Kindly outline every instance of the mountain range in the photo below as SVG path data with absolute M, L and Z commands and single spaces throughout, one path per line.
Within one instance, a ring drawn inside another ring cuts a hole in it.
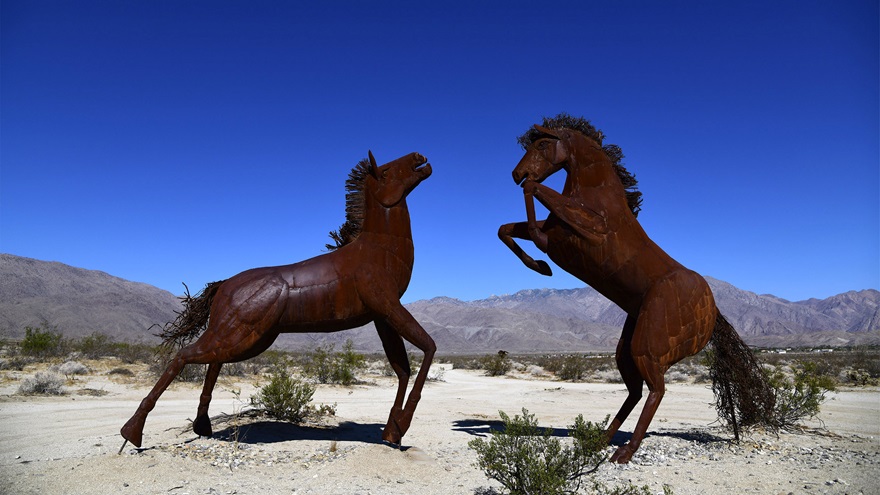
M 495 352 L 502 349 L 511 352 L 608 351 L 615 347 L 626 315 L 618 307 L 589 287 L 577 289 L 531 289 L 474 301 L 440 297 L 410 303 L 406 307 L 436 341 L 439 354 Z M 144 283 L 132 282 L 102 272 L 0 253 L 0 336 L 14 339 L 23 337 L 25 326 L 56 328 L 68 337 L 80 337 L 96 332 L 107 334 L 119 341 L 158 342 L 156 324 L 161 325 L 173 319 L 180 306 L 180 300 L 171 293 Z M 827 298 L 792 302 L 770 295 L 760 295 L 737 288 L 728 283 L 707 277 L 721 311 L 749 344 L 767 347 L 879 345 L 880 341 L 880 292 L 872 289 L 848 292 Z M 350 337 L 356 349 L 366 352 L 381 352 L 381 345 L 372 324 L 355 330 L 333 334 L 308 334 L 282 335 L 275 344 L 281 348 L 308 348 L 329 343 L 340 344 Z

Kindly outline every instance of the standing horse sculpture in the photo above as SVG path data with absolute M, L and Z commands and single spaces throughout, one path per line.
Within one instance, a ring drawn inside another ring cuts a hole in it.
M 623 309 L 627 315 L 616 353 L 617 364 L 629 395 L 606 431 L 609 442 L 641 398 L 643 385 L 648 384 L 648 396 L 630 441 L 617 449 L 611 458 L 612 462 L 627 463 L 638 448 L 665 393 L 664 374 L 673 364 L 700 351 L 712 340 L 715 351 L 714 365 L 711 369 L 719 414 L 732 420 L 735 435 L 739 439 L 739 428 L 761 423 L 772 426 L 774 395 L 766 383 L 751 352 L 717 309 L 711 290 L 703 277 L 679 264 L 649 238 L 636 219 L 641 203 L 641 193 L 635 190 L 636 180 L 619 162 L 623 155 L 617 145 L 602 146 L 603 135 L 584 119 L 562 114 L 535 126 L 518 140 L 527 152 L 513 171 L 514 181 L 522 186 L 526 202 L 527 222 L 502 225 L 498 237 L 530 268 L 545 275 L 552 275 L 547 262 L 534 260 L 517 245 L 513 238 L 530 240 L 556 264 L 585 282 Z M 540 183 L 562 168 L 567 172 L 562 194 Z M 550 211 L 545 221 L 536 221 L 534 202 L 535 197 Z
M 398 445 L 409 427 L 436 349 L 432 339 L 399 301 L 410 281 L 414 258 L 414 249 L 406 197 L 420 183 L 431 175 L 432 167 L 421 154 L 412 153 L 379 167 L 370 152 L 369 161 L 363 160 L 352 171 L 347 182 L 346 223 L 330 236 L 337 242 L 328 253 L 291 265 L 251 269 L 223 281 L 209 284 L 198 297 L 185 297 L 185 308 L 163 333 L 166 342 L 187 343 L 204 330 L 199 339 L 179 351 L 131 418 L 120 430 L 124 438 L 140 448 L 146 418 L 160 396 L 187 363 L 209 364 L 193 428 L 197 435 L 210 436 L 212 432 L 208 411 L 211 395 L 223 363 L 242 361 L 264 352 L 281 333 L 332 332 L 354 328 L 374 322 L 388 359 L 399 380 L 397 394 L 382 436 L 385 441 Z M 405 405 L 404 400 L 411 371 L 404 339 L 424 352 L 424 359 Z

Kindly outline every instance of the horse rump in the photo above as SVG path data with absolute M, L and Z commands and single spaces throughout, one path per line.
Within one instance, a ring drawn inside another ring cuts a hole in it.
M 721 421 L 734 430 L 735 440 L 739 441 L 739 431 L 761 425 L 773 431 L 777 431 L 777 422 L 775 418 L 775 392 L 750 348 L 744 343 L 730 323 L 719 311 L 710 342 L 714 352 L 710 354 L 709 374 L 712 379 L 712 387 L 715 398 L 715 405 Z
M 207 328 L 212 302 L 219 288 L 226 280 L 222 280 L 209 283 L 195 296 L 191 296 L 188 287 L 184 284 L 185 294 L 180 297 L 183 304 L 183 310 L 175 312 L 177 316 L 174 320 L 165 324 L 161 333 L 156 335 L 162 339 L 162 346 L 171 349 L 183 347 L 199 336 Z

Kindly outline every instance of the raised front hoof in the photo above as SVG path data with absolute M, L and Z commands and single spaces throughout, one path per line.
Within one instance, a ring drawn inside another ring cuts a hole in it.
M 542 260 L 532 260 L 532 264 L 531 262 L 528 267 L 539 273 L 546 276 L 552 276 L 552 271 L 548 263 Z
M 134 416 L 121 428 L 120 433 L 123 438 L 134 445 L 136 447 L 140 448 L 142 443 L 142 437 L 145 419 L 141 419 L 136 416 Z
M 630 448 L 629 443 L 618 448 L 616 452 L 611 456 L 610 461 L 611 463 L 625 464 L 629 463 L 635 451 L 635 449 Z
M 207 437 L 211 437 L 213 433 L 211 423 L 209 418 L 206 414 L 205 416 L 198 416 L 193 422 L 193 432 L 200 436 Z

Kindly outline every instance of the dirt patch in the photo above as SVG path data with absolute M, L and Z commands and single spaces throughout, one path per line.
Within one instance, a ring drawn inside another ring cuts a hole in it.
M 117 433 L 149 389 L 148 380 L 116 377 L 107 374 L 118 363 L 110 363 L 98 373 L 77 377 L 64 397 L 17 397 L 13 378 L 0 382 L 0 419 L 4 432 L 0 445 L 0 494 L 156 494 L 381 494 L 385 493 L 472 494 L 479 486 L 497 486 L 475 467 L 476 455 L 466 444 L 474 438 L 487 436 L 498 423 L 498 410 L 516 415 L 524 407 L 537 416 L 540 426 L 554 428 L 561 436 L 577 414 L 596 422 L 617 411 L 627 392 L 622 384 L 570 383 L 512 377 L 487 377 L 476 371 L 445 370 L 440 381 L 429 381 L 402 450 L 382 444 L 380 435 L 394 397 L 396 380 L 378 375 L 355 387 L 318 386 L 313 402 L 336 405 L 337 416 L 325 422 L 298 426 L 256 418 L 216 424 L 214 438 L 197 438 L 186 425 L 195 416 L 200 384 L 175 384 L 165 393 L 146 422 L 143 450 L 129 446 L 117 455 L 123 439 Z M 730 435 L 716 427 L 711 391 L 706 385 L 671 384 L 644 443 L 629 466 L 603 465 L 597 476 L 608 482 L 644 484 L 660 494 L 665 483 L 677 494 L 740 493 L 875 493 L 880 469 L 880 388 L 845 389 L 830 393 L 818 421 L 810 423 L 811 430 L 777 436 L 755 433 L 739 444 L 730 443 Z M 211 413 L 235 415 L 256 389 L 254 381 L 226 379 L 215 390 Z M 634 412 L 614 441 L 626 442 L 636 418 Z

